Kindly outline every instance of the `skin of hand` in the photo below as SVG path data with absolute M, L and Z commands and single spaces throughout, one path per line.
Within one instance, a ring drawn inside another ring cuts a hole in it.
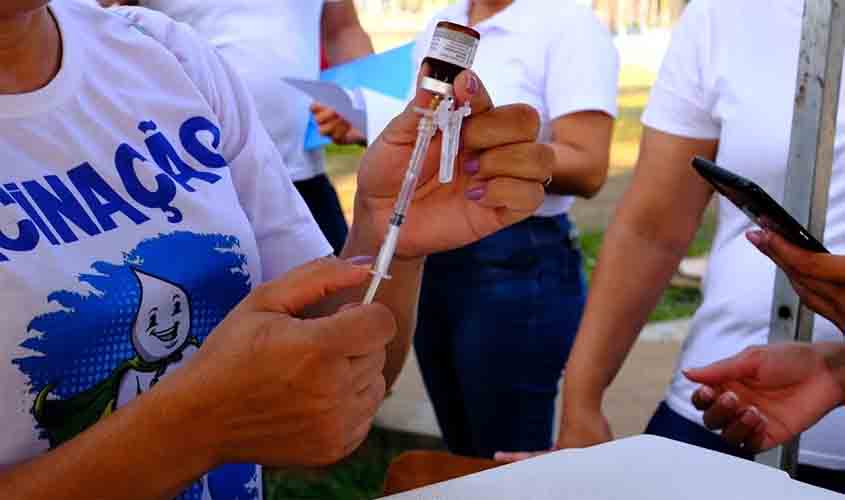
M 350 123 L 333 109 L 318 102 L 313 102 L 310 109 L 319 128 L 320 135 L 328 137 L 336 144 L 346 145 L 351 144 L 366 144 L 366 138 L 361 131 L 352 127 Z
M 828 254 L 809 252 L 787 242 L 783 237 L 772 231 L 764 229 L 747 233 L 747 238 L 763 253 L 772 259 L 779 267 L 785 271 L 795 289 L 806 306 L 830 320 L 842 331 L 845 327 L 845 256 L 837 256 Z
M 685 371 L 685 376 L 692 381 L 703 385 L 692 396 L 694 406 L 704 412 L 704 423 L 710 430 L 722 430 L 722 436 L 728 443 L 753 453 L 767 450 L 784 443 L 809 428 L 836 407 L 842 404 L 845 379 L 845 346 L 833 343 L 813 344 L 782 344 L 751 348 L 738 355 L 703 368 Z
M 483 85 L 475 74 L 468 70 L 461 73 L 454 82 L 456 107 L 469 100 L 474 113 L 464 121 L 455 178 L 451 184 L 441 184 L 437 178 L 441 136 L 435 136 L 428 151 L 408 216 L 403 226 L 397 250 L 398 259 L 412 259 L 466 245 L 531 216 L 544 200 L 543 182 L 549 177 L 554 157 L 550 147 L 535 142 L 539 131 L 539 115 L 532 107 L 520 104 L 495 107 Z M 358 177 L 358 191 L 355 204 L 355 223 L 350 231 L 351 237 L 380 242 L 387 228 L 417 136 L 417 128 L 420 117 L 415 108 L 427 108 L 433 97 L 421 89 L 404 112 L 394 119 L 366 153 Z
M 701 217 L 712 196 L 712 188 L 690 168 L 680 168 L 696 156 L 714 158 L 718 141 L 694 140 L 665 133 L 646 127 L 641 143 L 640 154 L 631 186 L 625 194 L 607 233 L 591 282 L 591 287 L 585 311 L 565 372 L 563 406 L 561 413 L 560 435 L 553 449 L 582 448 L 604 443 L 613 439 L 612 429 L 602 411 L 603 394 L 615 377 L 687 249 L 699 226 Z M 539 453 L 498 453 L 496 459 L 511 461 L 533 457 Z M 631 272 L 632 263 L 636 263 L 637 272 Z
M 385 392 L 385 347 L 397 332 L 394 317 L 384 305 L 348 305 L 335 314 L 306 320 L 302 312 L 309 306 L 348 288 L 361 286 L 369 277 L 368 268 L 331 258 L 313 262 L 259 287 L 238 305 L 210 335 L 200 350 L 179 371 L 61 447 L 0 473 L 0 497 L 27 499 L 118 498 L 129 499 L 172 498 L 194 479 L 221 463 L 259 463 L 275 466 L 319 466 L 335 462 L 353 451 L 365 438 Z M 179 463 L 180 467 L 161 467 L 161 463 Z M 34 474 L 43 480 L 32 481 Z

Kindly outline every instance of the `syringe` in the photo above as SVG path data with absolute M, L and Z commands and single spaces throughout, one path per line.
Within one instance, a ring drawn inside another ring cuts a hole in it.
M 423 115 L 418 124 L 418 134 L 416 142 L 402 186 L 394 208 L 394 212 L 390 220 L 388 231 L 377 258 L 372 272 L 373 278 L 362 303 L 367 304 L 372 303 L 382 280 L 391 278 L 388 273 L 398 242 L 400 229 L 405 220 L 407 212 L 416 189 L 417 184 L 431 141 L 437 130 L 433 111 L 443 102 L 441 96 L 434 96 L 429 110 L 419 110 Z
M 480 37 L 476 30 L 442 20 L 436 27 L 428 54 L 423 62 L 428 65 L 430 73 L 421 79 L 420 88 L 432 94 L 432 101 L 427 109 L 416 109 L 422 116 L 419 122 L 417 138 L 386 235 L 372 271 L 373 278 L 363 300 L 364 305 L 372 303 L 382 280 L 390 279 L 389 269 L 399 241 L 400 229 L 405 221 L 432 139 L 438 130 L 443 131 L 439 178 L 441 183 L 448 183 L 452 181 L 455 161 L 458 155 L 462 122 L 471 112 L 468 101 L 458 109 L 453 109 L 454 102 L 453 82 L 460 72 L 472 65 Z

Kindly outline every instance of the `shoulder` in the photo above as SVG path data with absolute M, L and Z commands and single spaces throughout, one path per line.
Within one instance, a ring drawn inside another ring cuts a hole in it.
M 215 93 L 216 82 L 225 72 L 222 67 L 222 61 L 214 48 L 188 25 L 174 20 L 162 13 L 141 7 L 120 7 L 109 9 L 111 14 L 126 23 L 132 28 L 154 42 L 177 61 L 188 77 L 208 99 L 212 99 Z

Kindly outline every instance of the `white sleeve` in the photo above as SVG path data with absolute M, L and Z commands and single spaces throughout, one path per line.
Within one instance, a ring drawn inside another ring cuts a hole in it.
M 553 119 L 580 111 L 602 111 L 614 117 L 617 115 L 617 99 L 619 70 L 620 64 L 618 54 L 609 32 L 601 23 L 592 11 L 586 8 L 578 7 L 575 11 L 565 34 L 549 49 L 546 62 L 545 83 L 545 98 L 549 111 L 549 116 Z
M 306 262 L 332 254 L 332 249 L 320 230 L 303 200 L 293 185 L 279 152 L 260 122 L 253 100 L 245 85 L 234 71 L 213 48 L 202 40 L 186 25 L 171 21 L 161 14 L 144 9 L 121 8 L 117 10 L 162 43 L 182 65 L 219 120 L 221 131 L 220 149 L 224 158 L 228 161 L 237 195 L 256 236 L 264 281 L 271 280 Z
M 672 35 L 672 39 L 642 119 L 645 125 L 666 133 L 696 139 L 719 139 L 721 126 L 712 114 L 716 96 L 712 83 L 708 77 L 711 64 L 710 38 L 711 32 L 710 2 L 706 0 L 694 0 L 686 9 Z

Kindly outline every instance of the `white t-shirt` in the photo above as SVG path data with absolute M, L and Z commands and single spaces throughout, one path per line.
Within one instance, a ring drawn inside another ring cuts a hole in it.
M 542 125 L 539 141 L 548 142 L 552 139 L 551 121 L 566 115 L 583 111 L 601 111 L 615 117 L 617 110 L 618 56 L 610 35 L 591 10 L 570 0 L 516 0 L 508 7 L 473 27 L 482 36 L 472 69 L 479 75 L 497 106 L 518 103 L 529 104 L 539 112 Z M 470 0 L 461 0 L 435 15 L 417 42 L 414 55 L 417 69 L 427 53 L 436 24 L 441 21 L 449 21 L 464 25 L 468 24 Z M 552 216 L 566 212 L 574 201 L 573 197 L 548 194 L 537 215 Z
M 63 59 L 59 73 L 46 87 L 25 95 L 0 95 L 0 159 L 3 165 L 0 199 L 0 305 L 3 322 L 0 350 L 0 467 L 24 461 L 73 437 L 180 366 L 230 310 L 256 285 L 331 251 L 283 168 L 283 162 L 259 121 L 248 91 L 224 62 L 188 28 L 146 9 L 126 9 L 120 14 L 78 2 L 59 0 L 50 5 L 63 37 Z M 260 499 L 260 470 L 246 463 L 210 472 L 180 499 Z
M 719 140 L 718 164 L 756 182 L 776 199 L 783 200 L 802 22 L 803 0 L 694 0 L 687 9 L 677 27 L 642 122 L 648 126 L 678 136 Z M 678 368 L 698 367 L 735 354 L 749 346 L 767 343 L 774 285 L 775 265 L 745 240 L 744 232 L 753 227 L 748 218 L 720 195 L 718 227 L 704 284 L 704 303 L 695 315 L 690 335 L 684 345 Z M 834 469 L 845 469 L 845 413 L 838 409 L 802 437 L 801 462 Z M 840 108 L 825 244 L 834 253 L 845 253 L 845 160 L 843 156 L 845 112 Z M 667 396 L 670 407 L 688 419 L 702 424 L 701 414 L 693 408 L 690 398 L 695 386 L 677 371 Z M 815 323 L 815 341 L 841 341 L 843 335 L 829 322 L 818 316 Z M 692 168 L 683 163 L 678 169 Z
M 318 80 L 320 71 L 320 31 L 323 0 L 140 0 L 141 5 L 163 12 L 175 20 L 188 24 L 213 45 L 220 53 L 239 73 L 254 96 L 262 122 L 281 153 L 293 181 L 310 179 L 324 172 L 324 160 L 322 150 L 304 151 L 304 143 L 310 115 L 310 98 L 281 80 L 286 77 Z

